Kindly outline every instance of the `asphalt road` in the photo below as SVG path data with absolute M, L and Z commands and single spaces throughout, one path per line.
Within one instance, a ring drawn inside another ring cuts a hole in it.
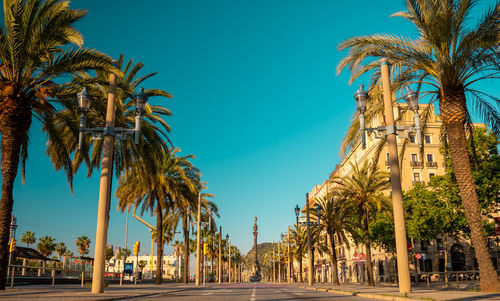
M 183 290 L 175 292 L 170 292 L 165 294 L 161 294 L 140 298 L 146 300 L 201 300 L 205 301 L 214 300 L 225 300 L 230 301 L 244 300 L 249 301 L 280 300 L 312 300 L 316 301 L 327 300 L 334 300 L 343 301 L 354 300 L 361 301 L 374 299 L 369 299 L 357 297 L 340 295 L 332 293 L 316 291 L 285 286 L 261 283 L 246 283 L 248 284 L 217 285 L 209 287 Z

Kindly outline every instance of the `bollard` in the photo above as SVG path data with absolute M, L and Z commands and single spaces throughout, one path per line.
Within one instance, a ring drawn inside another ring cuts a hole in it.
M 427 288 L 430 288 L 430 273 L 428 273 L 427 276 Z
M 84 285 L 84 271 L 82 271 L 81 280 L 81 286 L 83 289 Z
M 12 267 L 11 270 L 12 274 L 11 275 L 11 288 L 15 287 L 14 286 L 14 281 L 15 267 Z
M 456 279 L 457 285 L 457 289 L 459 289 L 459 282 L 458 273 L 456 273 Z
M 122 286 L 123 274 L 124 273 L 120 273 L 120 286 Z

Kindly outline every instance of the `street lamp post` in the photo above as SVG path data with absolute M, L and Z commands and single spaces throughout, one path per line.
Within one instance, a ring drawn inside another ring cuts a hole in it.
M 280 241 L 278 241 L 278 283 L 281 283 L 281 258 L 280 245 Z
M 140 128 L 142 116 L 147 99 L 142 88 L 138 94 L 134 95 L 137 116 L 134 129 L 129 129 L 114 127 L 117 77 L 112 71 L 109 78 L 109 87 L 105 127 L 103 128 L 85 128 L 86 119 L 85 114 L 89 109 L 90 105 L 90 99 L 85 88 L 78 94 L 78 103 L 81 113 L 80 117 L 79 140 L 79 148 L 82 149 L 84 133 L 90 133 L 95 139 L 103 138 L 103 147 L 98 208 L 96 236 L 93 277 L 92 282 L 92 293 L 96 294 L 103 293 L 104 284 L 105 256 L 109 215 L 111 183 L 112 179 L 113 153 L 114 137 L 122 139 L 129 135 L 135 135 L 135 143 L 139 143 Z M 116 61 L 112 62 L 116 65 Z
M 229 234 L 226 234 L 226 239 L 228 246 L 228 282 L 231 283 L 231 245 L 229 239 Z
M 222 230 L 222 226 L 220 226 L 219 237 L 218 262 L 218 281 L 219 285 L 221 283 L 222 275 L 222 253 L 221 248 Z
M 398 269 L 399 289 L 400 293 L 406 294 L 411 293 L 411 286 L 408 261 L 407 244 L 403 207 L 401 182 L 396 137 L 397 131 L 412 130 L 416 132 L 418 145 L 422 145 L 420 122 L 420 117 L 418 111 L 418 94 L 408 88 L 406 93 L 403 98 L 407 101 L 409 107 L 414 113 L 415 128 L 403 127 L 397 127 L 394 122 L 392 99 L 392 93 L 390 87 L 389 71 L 387 59 L 383 59 L 381 65 L 381 71 L 384 105 L 385 127 L 371 128 L 365 128 L 365 123 L 364 114 L 368 97 L 368 93 L 364 91 L 362 85 L 354 95 L 356 102 L 357 108 L 360 114 L 360 126 L 362 141 L 362 146 L 364 149 L 366 145 L 365 138 L 365 132 L 374 132 L 378 133 L 382 132 L 386 138 L 388 145 L 390 173 L 391 190 L 395 228 L 396 248 Z
M 195 285 L 198 286 L 200 285 L 200 246 L 201 228 L 200 230 L 201 222 L 201 194 L 199 191 L 198 195 L 198 199 L 197 224 L 197 244 L 196 249 L 197 247 L 196 262 L 196 278 Z
M 291 261 L 290 244 L 290 226 L 288 226 L 287 237 L 288 252 L 287 271 L 287 279 L 289 284 L 293 283 L 292 282 L 291 275 Z
M 309 221 L 310 223 L 309 204 L 309 193 L 306 193 L 306 219 L 307 239 L 307 244 L 308 264 L 308 285 L 311 286 L 313 285 L 313 267 L 314 269 L 312 255 L 311 243 L 310 230 L 310 226 Z
M 272 265 L 272 274 L 273 272 L 272 279 L 273 283 L 276 282 L 275 279 L 275 250 L 274 241 L 272 242 L 273 246 L 272 261 L 271 259 Z

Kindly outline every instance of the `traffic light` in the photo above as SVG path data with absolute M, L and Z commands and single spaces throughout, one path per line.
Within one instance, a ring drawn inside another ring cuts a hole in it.
M 203 246 L 203 251 L 204 255 L 207 255 L 208 253 L 208 243 L 205 242 Z
M 10 242 L 10 247 L 9 252 L 11 252 L 11 254 L 14 250 L 16 246 L 16 241 L 13 237 Z
M 140 251 L 140 243 L 138 240 L 134 245 L 134 255 L 138 256 L 138 255 Z

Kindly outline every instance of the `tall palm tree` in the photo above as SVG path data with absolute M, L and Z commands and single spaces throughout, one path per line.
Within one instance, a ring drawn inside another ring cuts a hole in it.
M 332 264 L 332 275 L 333 273 L 332 281 L 334 285 L 339 285 L 337 266 L 338 262 L 337 258 L 335 238 L 337 238 L 339 243 L 343 243 L 349 246 L 349 240 L 347 236 L 355 237 L 357 232 L 355 230 L 353 220 L 353 208 L 351 203 L 340 200 L 340 195 L 330 192 L 326 196 L 318 198 L 316 202 L 320 209 L 319 212 L 320 216 L 321 228 L 325 228 L 327 233 L 328 233 L 331 252 Z M 313 217 L 317 214 L 313 209 L 312 213 Z
M 306 227 L 304 226 L 298 225 L 300 226 L 295 225 L 291 230 L 294 236 L 294 246 L 293 251 L 294 255 L 298 262 L 299 266 L 299 282 L 302 283 L 303 281 L 303 265 L 302 263 L 303 259 L 307 252 L 307 234 Z
M 60 242 L 56 245 L 55 250 L 59 257 L 60 262 L 62 258 L 62 257 L 66 252 L 68 250 L 64 242 Z
M 85 236 L 80 236 L 79 238 L 78 236 L 75 242 L 75 243 L 78 249 L 79 254 L 82 256 L 88 254 L 91 242 L 89 238 Z
M 30 245 L 35 243 L 36 241 L 35 233 L 34 233 L 31 231 L 27 231 L 23 233 L 21 240 L 21 242 L 27 244 L 27 247 L 30 248 Z
M 369 221 L 370 217 L 377 209 L 381 209 L 384 198 L 383 193 L 390 185 L 388 173 L 379 171 L 376 165 L 372 165 L 365 161 L 361 167 L 356 164 L 351 164 L 352 173 L 349 176 L 333 178 L 333 182 L 337 185 L 336 189 L 341 196 L 343 203 L 339 206 L 343 206 L 355 208 L 363 234 L 363 238 L 366 251 L 366 258 L 368 285 L 374 286 L 373 270 L 371 258 L 371 241 L 369 235 Z
M 0 113 L 2 193 L 0 205 L 0 279 L 4 279 L 6 275 L 8 256 L 9 225 L 13 206 L 13 186 L 20 163 L 24 178 L 24 167 L 28 152 L 28 134 L 33 116 L 44 124 L 57 108 L 50 104 L 56 102 L 53 98 L 53 87 L 57 85 L 54 80 L 68 74 L 88 70 L 108 69 L 111 65 L 110 57 L 90 49 L 68 47 L 71 43 L 79 47 L 83 44 L 83 36 L 71 26 L 86 14 L 85 10 L 69 9 L 69 1 L 47 0 L 3 0 L 4 26 L 0 27 Z M 5 283 L 0 280 L 0 290 L 5 290 Z
M 176 198 L 180 197 L 180 193 L 186 185 L 190 187 L 194 190 L 194 186 L 190 181 L 185 172 L 185 168 L 192 166 L 189 160 L 193 156 L 178 157 L 174 155 L 180 150 L 173 148 L 165 152 L 154 153 L 149 156 L 154 159 L 155 164 L 150 164 L 150 160 L 141 157 L 136 160 L 136 164 L 132 166 L 120 177 L 116 195 L 119 200 L 118 206 L 123 212 L 130 207 L 141 207 L 140 215 L 147 211 L 151 211 L 152 215 L 156 215 L 156 235 L 158 263 L 156 274 L 156 284 L 162 284 L 162 270 L 163 244 L 163 214 Z
M 55 250 L 56 246 L 55 239 L 49 236 L 45 236 L 41 238 L 40 238 L 38 243 L 37 245 L 37 249 L 39 253 L 46 257 L 49 257 Z M 45 270 L 46 262 L 44 259 L 42 263 L 43 264 L 43 268 L 41 272 L 45 274 Z
M 468 0 L 406 0 L 407 11 L 398 12 L 393 15 L 409 20 L 417 28 L 418 38 L 412 39 L 390 35 L 373 35 L 348 39 L 340 44 L 340 49 L 349 49 L 349 53 L 340 63 L 338 67 L 339 71 L 348 66 L 353 72 L 351 81 L 368 71 L 378 68 L 377 58 L 386 57 L 395 74 L 394 85 L 399 86 L 417 83 L 419 88 L 426 89 L 421 94 L 430 96 L 430 102 L 439 101 L 440 117 L 446 129 L 446 135 L 455 174 L 471 232 L 471 240 L 478 260 L 482 291 L 500 291 L 500 280 L 493 267 L 482 227 L 482 219 L 472 174 L 466 140 L 466 124 L 471 121 L 468 105 L 474 105 L 477 113 L 488 123 L 495 133 L 500 133 L 500 114 L 497 106 L 499 99 L 476 89 L 473 85 L 479 81 L 499 78 L 499 44 L 500 28 L 498 24 L 500 16 L 500 2 L 496 0 L 475 25 L 470 23 L 472 11 L 476 9 L 478 1 Z M 376 71 L 372 79 L 373 85 L 380 80 L 380 72 Z

